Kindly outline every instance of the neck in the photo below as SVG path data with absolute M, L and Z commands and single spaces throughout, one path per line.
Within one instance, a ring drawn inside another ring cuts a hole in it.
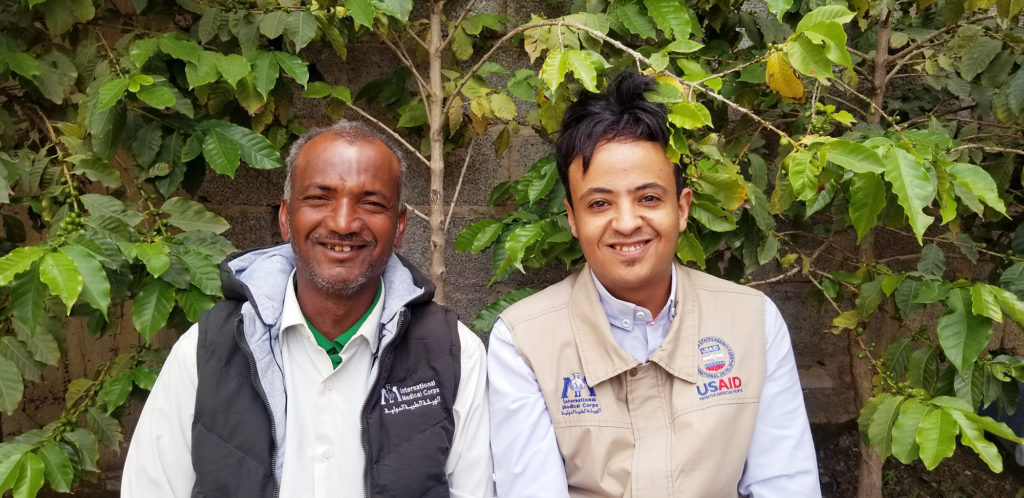
M 333 341 L 357 322 L 372 304 L 380 283 L 379 277 L 361 288 L 351 295 L 340 295 L 328 292 L 318 287 L 310 281 L 299 276 L 297 280 L 296 291 L 296 298 L 303 315 L 315 329 L 328 339 Z

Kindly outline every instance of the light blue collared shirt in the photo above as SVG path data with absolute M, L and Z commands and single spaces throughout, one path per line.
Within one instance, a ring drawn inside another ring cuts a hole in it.
M 602 306 L 606 313 L 615 340 L 622 349 L 629 353 L 641 363 L 646 363 L 650 355 L 660 347 L 667 335 L 671 323 L 676 313 L 676 268 L 673 264 L 669 298 L 662 310 L 655 317 L 650 310 L 612 296 L 591 271 L 591 276 L 598 291 Z

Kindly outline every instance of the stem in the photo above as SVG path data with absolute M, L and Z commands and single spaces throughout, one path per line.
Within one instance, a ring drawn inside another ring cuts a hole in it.
M 887 7 L 882 7 L 880 14 L 880 19 L 877 29 L 877 39 L 872 82 L 873 92 L 870 101 L 873 108 L 880 110 L 884 100 L 888 80 L 887 67 L 889 60 L 888 52 L 891 33 L 890 25 L 891 13 Z M 873 124 L 879 124 L 883 113 L 880 112 L 874 115 L 870 115 L 868 121 Z
M 473 147 L 476 141 L 475 140 L 471 140 L 467 148 L 466 154 L 455 190 L 449 208 L 444 224 L 444 230 L 446 233 L 452 218 L 452 214 L 460 192 L 466 170 L 471 157 Z
M 467 16 L 476 2 L 476 0 L 469 0 L 462 10 L 459 16 L 453 25 L 453 30 L 449 33 L 448 37 L 443 40 L 440 46 L 439 50 L 443 51 L 452 43 L 455 33 L 459 28 L 462 22 Z
M 428 85 L 424 80 L 410 60 L 404 50 L 394 44 L 388 39 L 386 35 L 381 34 L 380 39 L 395 53 L 399 60 L 411 73 L 413 75 L 418 87 L 421 98 L 426 99 Z
M 394 138 L 424 164 L 430 167 L 430 162 L 420 154 L 418 150 L 410 144 L 403 138 L 387 126 L 380 121 L 353 104 L 343 101 L 348 107 L 354 110 L 366 119 L 377 125 L 380 129 Z
M 443 129 L 446 106 L 443 80 L 441 70 L 443 52 L 442 21 L 444 1 L 438 1 L 432 5 L 430 15 L 429 82 L 427 107 L 429 128 L 430 151 L 430 170 L 429 211 L 430 240 L 429 244 L 431 257 L 430 270 L 430 278 L 436 285 L 435 300 L 443 304 L 445 300 L 445 266 L 446 226 L 443 207 L 444 169 L 445 171 Z

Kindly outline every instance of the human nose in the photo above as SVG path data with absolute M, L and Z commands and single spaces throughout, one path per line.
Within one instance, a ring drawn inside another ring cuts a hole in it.
M 359 232 L 363 226 L 364 222 L 355 204 L 348 201 L 342 201 L 335 204 L 328 217 L 328 228 L 340 234 L 346 234 Z
M 616 208 L 612 222 L 612 228 L 618 232 L 624 234 L 631 234 L 641 226 L 643 222 L 635 206 L 628 204 L 621 204 Z

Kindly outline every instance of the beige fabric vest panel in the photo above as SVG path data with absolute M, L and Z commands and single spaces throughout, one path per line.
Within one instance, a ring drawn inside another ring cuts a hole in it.
M 664 343 L 643 365 L 616 344 L 588 267 L 507 309 L 501 316 L 511 332 L 517 350 L 536 375 L 548 409 L 564 464 L 571 497 L 736 497 L 757 414 L 765 372 L 764 297 L 760 292 L 677 265 L 676 314 Z

